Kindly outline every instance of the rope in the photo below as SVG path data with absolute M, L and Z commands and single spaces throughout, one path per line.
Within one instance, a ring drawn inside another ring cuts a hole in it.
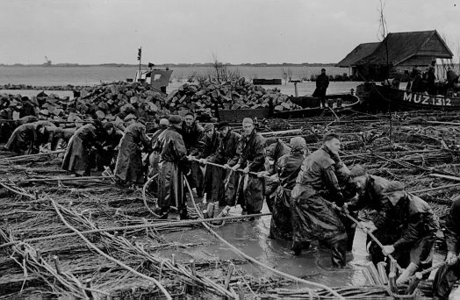
M 234 246 L 219 235 L 213 230 L 203 221 L 203 224 L 213 235 L 232 249 L 236 253 L 255 264 L 256 264 L 274 273 L 289 279 L 306 284 L 313 285 L 326 290 L 331 293 L 339 299 L 345 299 L 345 298 L 329 287 L 321 284 L 305 280 L 280 271 L 268 266 L 249 256 Z M 203 217 L 201 213 L 197 207 L 193 198 L 192 191 L 188 182 L 184 177 L 185 182 L 190 193 L 192 198 L 192 202 L 199 216 L 203 219 Z
M 370 236 L 375 243 L 383 250 L 383 244 L 370 232 L 366 230 L 366 234 Z M 391 261 L 395 263 L 399 271 L 402 272 L 403 270 L 399 265 L 396 260 L 391 254 L 387 254 Z M 360 225 L 359 221 L 357 220 L 348 213 L 343 213 L 359 227 Z
M 168 292 L 163 286 L 162 284 L 155 279 L 140 273 L 122 262 L 106 254 L 93 244 L 79 231 L 67 222 L 63 216 L 58 208 L 58 204 L 56 204 L 51 198 L 50 200 L 56 212 L 64 224 L 70 229 L 76 233 L 79 237 L 85 241 L 85 243 L 98 253 L 106 258 L 111 261 L 117 264 L 131 272 L 136 275 L 152 282 L 161 290 L 167 299 L 173 299 Z
M 208 165 L 214 166 L 217 167 L 228 170 L 228 168 L 223 165 L 218 164 L 207 161 L 205 162 L 204 163 L 199 160 L 195 158 L 191 158 L 190 160 L 194 161 Z M 238 169 L 236 170 L 232 170 L 235 171 L 240 172 L 246 174 L 248 174 L 259 177 L 258 173 L 254 172 L 247 172 L 247 173 L 242 169 Z M 270 178 L 270 176 L 263 175 L 265 176 L 262 177 L 266 178 Z
M 146 194 L 146 190 L 147 188 L 151 183 L 158 175 L 159 174 L 155 174 L 153 177 L 149 178 L 145 184 L 144 185 L 142 191 L 142 195 L 144 204 L 147 209 L 154 217 L 159 219 L 160 217 L 160 216 L 156 214 L 156 213 L 152 211 L 147 203 Z
M 405 283 L 412 280 L 413 279 L 418 279 L 422 278 L 423 275 L 430 273 L 434 270 L 435 270 L 447 264 L 447 261 L 443 261 L 443 262 L 437 264 L 429 268 L 419 272 L 417 272 L 413 275 L 412 276 L 407 278 L 400 283 Z

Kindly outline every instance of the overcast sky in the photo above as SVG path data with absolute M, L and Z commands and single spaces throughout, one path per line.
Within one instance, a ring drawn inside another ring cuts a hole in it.
M 7 64 L 17 63 L 32 64 L 43 63 L 45 55 L 55 63 L 74 63 L 87 64 L 110 63 L 137 63 L 137 49 L 142 45 L 144 62 L 165 63 L 204 63 L 213 61 L 213 57 L 227 63 L 252 63 L 261 62 L 276 63 L 289 62 L 293 63 L 312 62 L 337 63 L 360 43 L 379 41 L 379 13 L 380 1 L 376 0 L 67 0 L 0 0 L 0 63 Z M 436 30 L 445 38 L 454 55 L 454 60 L 458 61 L 460 38 L 460 0 L 386 0 L 384 12 L 389 32 Z

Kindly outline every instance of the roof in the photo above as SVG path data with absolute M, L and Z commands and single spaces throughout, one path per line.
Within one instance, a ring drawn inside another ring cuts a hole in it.
M 343 59 L 335 66 L 342 67 L 347 67 L 354 66 L 357 62 L 371 54 L 375 51 L 380 44 L 380 42 L 376 42 L 372 43 L 364 43 L 359 45 L 355 48 Z
M 356 48 L 337 65 L 346 67 L 355 65 L 370 64 L 379 65 L 387 63 L 387 52 L 388 54 L 388 62 L 396 66 L 408 60 L 416 57 L 433 58 L 445 58 L 450 59 L 454 56 L 451 51 L 435 29 L 430 31 L 407 32 L 389 33 L 383 41 L 377 44 L 375 50 L 367 55 L 355 60 L 358 56 L 357 54 L 353 55 L 353 54 L 361 45 Z M 348 65 L 344 64 L 349 56 L 351 63 Z M 365 45 L 369 44 L 361 44 Z

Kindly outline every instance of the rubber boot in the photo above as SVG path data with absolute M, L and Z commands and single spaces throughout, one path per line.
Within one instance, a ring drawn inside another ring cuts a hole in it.
M 180 220 L 185 220 L 189 219 L 187 208 L 186 206 L 179 208 L 179 214 Z
M 168 217 L 169 211 L 169 207 L 160 207 L 154 210 L 154 212 L 160 216 L 160 219 L 167 219 Z
M 345 267 L 346 263 L 346 262 L 347 240 L 343 240 L 331 244 L 331 258 L 333 267 L 337 268 L 341 268 Z

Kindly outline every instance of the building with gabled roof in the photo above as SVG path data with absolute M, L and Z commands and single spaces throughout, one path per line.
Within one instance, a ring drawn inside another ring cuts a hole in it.
M 452 59 L 453 54 L 442 38 L 436 30 L 429 31 L 405 32 L 389 33 L 383 41 L 379 43 L 373 43 L 361 44 L 352 51 L 342 60 L 336 66 L 351 68 L 353 77 L 364 80 L 382 80 L 387 78 L 390 70 L 395 70 L 401 72 L 417 67 L 423 67 L 427 66 L 434 60 L 439 58 L 444 59 Z

